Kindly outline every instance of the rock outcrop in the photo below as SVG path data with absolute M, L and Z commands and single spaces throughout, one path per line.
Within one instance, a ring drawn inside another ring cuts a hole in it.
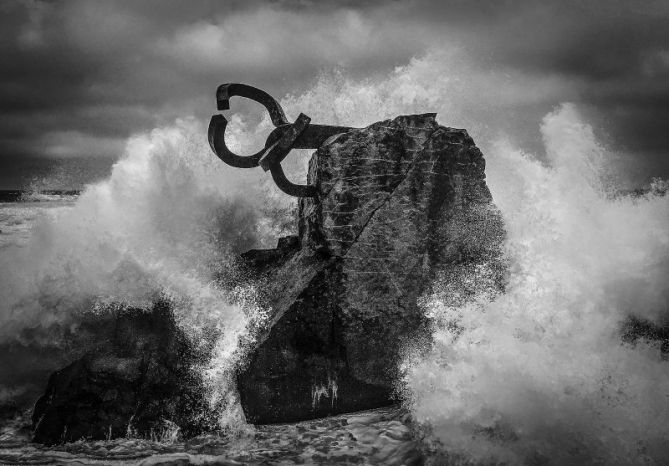
M 270 327 L 259 339 L 237 381 L 246 419 L 255 423 L 289 422 L 392 404 L 403 352 L 426 343 L 431 332 L 418 300 L 428 289 L 437 272 L 454 275 L 458 269 L 497 261 L 503 228 L 485 183 L 484 158 L 466 131 L 437 125 L 434 113 L 399 117 L 331 138 L 312 156 L 307 181 L 318 188 L 318 197 L 299 201 L 299 237 L 283 239 L 276 250 L 251 251 L 244 256 L 252 270 L 256 270 L 273 314 Z M 501 286 L 501 272 L 496 276 Z
M 157 303 L 152 310 L 130 309 L 122 311 L 114 320 L 110 320 L 111 328 L 103 334 L 97 348 L 71 364 L 51 375 L 45 393 L 36 403 L 32 416 L 35 442 L 50 444 L 87 439 L 98 440 L 121 437 L 128 435 L 159 439 L 176 433 L 176 429 L 186 436 L 197 434 L 208 428 L 212 419 L 208 419 L 201 379 L 194 370 L 200 357 L 176 325 L 167 304 Z
M 291 422 L 387 405 L 393 402 L 404 352 L 428 344 L 431 332 L 419 300 L 429 289 L 438 273 L 457 286 L 467 270 L 498 261 L 503 228 L 485 183 L 484 158 L 466 131 L 437 125 L 434 114 L 399 117 L 331 138 L 311 157 L 308 178 L 318 189 L 318 198 L 299 200 L 298 235 L 280 239 L 276 249 L 250 251 L 242 255 L 243 268 L 257 281 L 272 315 L 237 373 L 239 396 L 248 421 L 255 423 Z M 48 444 L 83 439 L 105 439 L 129 435 L 153 438 L 172 435 L 176 430 L 188 437 L 214 426 L 197 369 L 206 358 L 200 345 L 197 352 L 175 323 L 168 305 L 158 303 L 152 311 L 128 310 L 109 320 L 95 349 L 50 377 L 45 395 L 38 400 L 33 413 L 34 441 Z M 501 271 L 492 278 L 501 284 Z

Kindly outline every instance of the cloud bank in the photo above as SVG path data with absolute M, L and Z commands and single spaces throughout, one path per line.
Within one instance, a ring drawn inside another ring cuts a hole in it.
M 459 71 L 472 110 L 471 119 L 495 132 L 503 131 L 528 150 L 537 151 L 543 147 L 536 121 L 562 101 L 576 101 L 608 143 L 625 155 L 638 172 L 638 181 L 669 174 L 669 165 L 664 154 L 669 138 L 665 129 L 669 116 L 669 4 L 661 1 L 634 2 L 630 0 L 610 1 L 481 2 L 412 0 L 404 1 L 302 1 L 240 2 L 192 1 L 96 2 L 65 0 L 51 1 L 4 2 L 0 7 L 0 109 L 0 188 L 16 187 L 43 162 L 75 157 L 97 167 L 108 166 L 122 153 L 125 140 L 131 135 L 191 115 L 204 121 L 214 110 L 213 91 L 221 82 L 244 81 L 266 89 L 277 97 L 305 92 L 325 73 L 340 70 L 355 79 L 372 79 L 435 51 L 459 57 L 449 63 Z

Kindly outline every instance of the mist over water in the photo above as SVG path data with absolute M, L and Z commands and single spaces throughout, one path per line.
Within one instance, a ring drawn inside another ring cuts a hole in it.
M 417 419 L 430 425 L 436 438 L 450 451 L 476 461 L 561 464 L 600 463 L 604 464 L 665 463 L 669 458 L 669 363 L 663 359 L 657 342 L 641 340 L 629 345 L 621 340 L 622 326 L 630 315 L 666 325 L 669 309 L 669 198 L 652 194 L 639 198 L 612 196 L 601 177 L 607 163 L 607 155 L 573 105 L 564 105 L 545 117 L 541 125 L 549 166 L 501 141 L 487 155 L 488 182 L 497 206 L 501 209 L 508 234 L 505 250 L 510 266 L 507 290 L 500 295 L 481 282 L 475 295 L 464 303 L 454 294 L 442 293 L 447 284 L 435 282 L 433 294 L 424 303 L 434 322 L 434 346 L 425 359 L 413 362 L 406 377 Z
M 316 123 L 362 126 L 401 114 L 435 112 L 441 125 L 467 128 L 486 155 L 488 184 L 506 224 L 505 254 L 509 265 L 507 289 L 502 294 L 485 280 L 485 269 L 469 278 L 475 293 L 465 298 L 438 280 L 422 303 L 434 324 L 434 344 L 420 358 L 407 361 L 406 387 L 415 419 L 428 426 L 446 449 L 466 460 L 520 463 L 669 462 L 669 369 L 655 341 L 622 342 L 621 327 L 630 315 L 665 325 L 669 316 L 669 197 L 652 194 L 634 198 L 617 196 L 614 155 L 601 146 L 575 105 L 563 104 L 539 122 L 546 154 L 526 154 L 495 130 L 468 117 L 467 105 L 484 108 L 491 95 L 477 95 L 467 81 L 466 65 L 439 54 L 428 54 L 382 77 L 354 81 L 343 73 L 324 74 L 309 91 L 281 99 L 289 119 L 304 111 Z M 218 338 L 212 360 L 202 373 L 212 389 L 212 407 L 235 395 L 229 377 L 239 357 L 238 339 L 246 334 L 249 323 L 264 316 L 252 285 L 228 286 L 223 278 L 234 273 L 234 255 L 254 247 L 271 247 L 293 217 L 294 200 L 278 192 L 263 171 L 228 168 L 209 151 L 204 124 L 187 119 L 130 139 L 124 157 L 114 166 L 108 180 L 88 186 L 72 208 L 56 210 L 39 221 L 26 245 L 0 249 L 0 343 L 24 340 L 58 342 L 64 327 L 74 331 L 82 314 L 105 311 L 110 303 L 147 308 L 157 297 L 171 302 L 179 324 L 195 342 L 213 329 Z M 226 137 L 233 150 L 250 153 L 262 144 L 270 124 L 268 117 L 256 125 L 234 114 Z M 289 178 L 300 183 L 306 178 L 307 151 L 298 151 L 283 163 Z M 237 405 L 233 401 L 221 415 L 222 426 L 242 422 Z

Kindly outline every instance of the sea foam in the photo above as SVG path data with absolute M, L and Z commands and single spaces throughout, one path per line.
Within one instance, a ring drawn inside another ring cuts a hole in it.
M 434 324 L 434 346 L 425 357 L 409 362 L 406 378 L 416 419 L 428 425 L 446 450 L 463 460 L 543 464 L 601 464 L 663 463 L 669 460 L 669 364 L 662 356 L 658 343 L 641 339 L 632 345 L 621 340 L 622 327 L 630 315 L 666 326 L 669 308 L 669 198 L 652 194 L 631 198 L 608 192 L 601 176 L 607 164 L 607 152 L 597 141 L 575 106 L 566 104 L 544 117 L 541 127 L 549 163 L 545 164 L 501 140 L 488 155 L 488 182 L 495 201 L 503 215 L 508 236 L 504 249 L 509 262 L 508 285 L 503 294 L 490 289 L 482 280 L 475 296 L 463 303 L 440 291 L 449 284 L 436 282 L 433 293 L 424 300 Z

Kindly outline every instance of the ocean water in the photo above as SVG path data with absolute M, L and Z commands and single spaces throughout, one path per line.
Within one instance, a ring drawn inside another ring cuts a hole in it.
M 442 54 L 429 54 L 383 76 L 358 81 L 340 73 L 323 75 L 308 91 L 281 99 L 289 118 L 303 111 L 315 122 L 359 126 L 401 114 L 437 112 L 440 124 L 468 128 L 487 159 L 487 181 L 508 230 L 504 253 L 510 269 L 504 294 L 487 284 L 485 266 L 472 273 L 466 289 L 455 289 L 439 278 L 421 301 L 433 324 L 433 344 L 426 348 L 407 348 L 404 380 L 404 407 L 299 424 L 261 428 L 245 424 L 230 375 L 244 354 L 237 342 L 267 315 L 251 285 L 227 286 L 235 254 L 254 247 L 270 247 L 293 227 L 295 201 L 279 192 L 261 171 L 230 169 L 212 155 L 207 145 L 205 123 L 189 118 L 132 138 L 106 180 L 87 186 L 77 197 L 0 205 L 0 346 L 34 351 L 69 352 L 66 340 L 76 333 L 83 314 L 105 312 L 106 304 L 118 302 L 142 308 L 159 296 L 172 302 L 179 324 L 195 342 L 213 328 L 219 336 L 211 363 L 202 370 L 212 407 L 219 417 L 220 435 L 183 443 L 176 430 L 160 439 L 127 439 L 105 442 L 80 442 L 49 449 L 30 444 L 20 419 L 4 427 L 0 439 L 0 462 L 35 464 L 188 461 L 201 464 L 226 461 L 230 464 L 275 463 L 399 464 L 416 459 L 416 448 L 426 451 L 431 464 L 664 464 L 669 462 L 669 364 L 659 342 L 651 339 L 623 340 L 623 329 L 631 316 L 663 327 L 669 317 L 669 204 L 666 181 L 656 179 L 644 194 L 633 196 L 619 194 L 628 184 L 615 151 L 603 146 L 576 104 L 560 104 L 535 123 L 545 146 L 539 154 L 523 152 L 510 137 L 470 119 L 465 102 L 485 106 L 467 87 L 466 74 Z M 261 145 L 270 127 L 269 119 L 254 120 L 232 115 L 228 145 L 249 154 Z M 39 374 L 21 373 L 21 384 L 0 367 L 0 392 L 3 401 L 39 391 L 39 381 L 48 368 L 45 362 Z M 306 151 L 296 151 L 284 163 L 289 178 L 297 182 L 305 180 Z M 411 432 L 421 435 L 420 446 Z
M 121 439 L 106 441 L 81 441 L 48 448 L 29 443 L 25 437 L 7 428 L 0 435 L 0 464 L 94 464 L 117 465 L 177 465 L 188 464 L 211 465 L 243 465 L 348 464 L 369 464 L 383 466 L 419 465 L 422 460 L 421 444 L 415 439 L 406 411 L 396 408 L 379 409 L 292 424 L 261 426 L 247 429 L 234 436 L 206 435 L 183 442 L 169 435 L 156 439 Z
M 61 210 L 72 206 L 76 200 L 76 196 L 72 195 L 64 196 L 45 196 L 39 200 L 29 197 L 13 202 L 0 202 L 0 250 L 6 247 L 13 246 L 25 246 L 31 236 L 32 226 L 40 219 L 44 217 L 56 217 Z

